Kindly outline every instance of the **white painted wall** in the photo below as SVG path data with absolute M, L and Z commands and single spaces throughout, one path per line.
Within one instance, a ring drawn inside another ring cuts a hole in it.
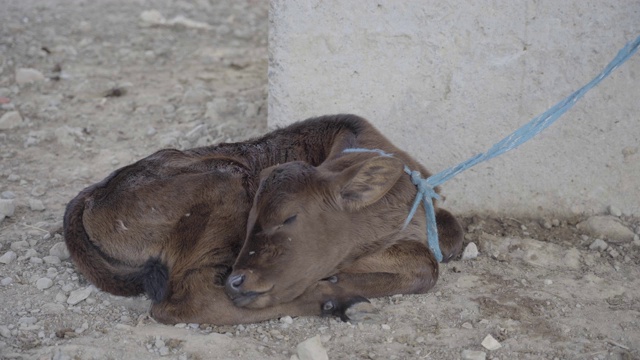
M 269 87 L 269 125 L 273 128 L 312 116 L 336 113 L 354 113 L 368 118 L 395 143 L 415 156 L 433 172 L 442 170 L 487 149 L 503 137 L 592 79 L 615 55 L 622 46 L 640 34 L 640 0 L 486 1 L 459 0 L 455 1 L 399 0 L 363 1 L 326 0 L 320 1 L 271 0 Z M 640 216 L 640 54 L 637 54 L 590 93 L 552 127 L 520 148 L 465 172 L 442 186 L 447 207 L 458 213 L 492 213 L 531 216 L 603 213 L 608 205 L 616 206 L 625 213 Z

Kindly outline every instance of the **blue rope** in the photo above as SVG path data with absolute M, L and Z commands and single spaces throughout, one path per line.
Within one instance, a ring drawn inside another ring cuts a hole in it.
M 597 85 L 613 71 L 635 54 L 640 46 L 640 35 L 633 41 L 628 43 L 621 49 L 613 60 L 590 82 L 523 126 L 509 135 L 493 146 L 485 153 L 478 154 L 455 166 L 424 179 L 419 172 L 410 170 L 405 166 L 405 170 L 411 177 L 411 181 L 417 188 L 417 195 L 403 228 L 407 226 L 413 217 L 420 202 L 424 204 L 427 220 L 427 227 L 428 243 L 438 262 L 442 261 L 442 256 L 439 246 L 433 199 L 440 199 L 434 188 L 479 163 L 489 160 L 517 147 L 529 140 L 551 125 L 591 89 Z M 347 149 L 343 152 L 376 152 L 384 156 L 393 156 L 381 150 L 357 149 Z

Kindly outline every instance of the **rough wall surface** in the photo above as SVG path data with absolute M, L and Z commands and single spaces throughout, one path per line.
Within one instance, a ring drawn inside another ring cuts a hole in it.
M 416 0 L 346 1 L 335 0 L 313 1 L 270 0 L 269 126 L 273 128 L 312 116 L 348 112 L 367 117 L 394 142 L 415 156 L 433 172 L 443 170 L 487 149 L 496 142 L 592 79 L 615 55 L 622 46 L 640 34 L 640 2 L 636 0 L 501 1 L 481 2 L 466 0 L 440 2 Z M 553 126 L 520 148 L 465 172 L 443 185 L 446 206 L 459 213 L 491 213 L 530 216 L 544 214 L 565 215 L 598 213 L 613 205 L 629 215 L 640 216 L 640 53 L 636 55 L 581 100 Z

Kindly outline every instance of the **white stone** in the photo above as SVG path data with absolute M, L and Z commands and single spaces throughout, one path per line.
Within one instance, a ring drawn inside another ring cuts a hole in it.
M 59 242 L 55 244 L 54 244 L 49 251 L 49 255 L 58 257 L 61 260 L 67 260 L 70 256 L 70 254 L 66 245 L 64 242 Z
M 281 318 L 280 321 L 286 324 L 293 324 L 293 320 L 291 316 L 285 316 Z
M 465 248 L 462 255 L 462 260 L 471 260 L 477 258 L 478 254 L 478 250 L 477 246 L 474 242 L 470 242 Z
M 5 286 L 7 286 L 13 283 L 13 279 L 10 277 L 6 277 L 1 280 L 0 281 L 0 285 Z
M 521 259 L 528 264 L 549 269 L 560 269 L 565 268 L 576 269 L 580 269 L 581 252 L 575 248 L 566 249 L 554 243 L 540 241 L 528 238 L 512 238 L 495 236 L 487 233 L 480 234 L 480 243 L 483 253 L 492 257 L 506 260 Z
M 37 256 L 38 254 L 36 250 L 32 248 L 30 248 L 25 252 L 24 257 L 27 258 L 31 258 Z
M 37 199 L 29 199 L 29 206 L 32 211 L 44 211 L 46 208 L 42 201 Z
M 545 285 L 552 285 L 553 283 L 554 282 L 550 279 L 545 279 L 544 282 Z
M 43 305 L 42 305 L 41 309 L 43 314 L 51 315 L 63 313 L 65 309 L 64 305 L 56 303 L 47 303 Z
M 596 237 L 603 237 L 609 241 L 618 242 L 630 242 L 633 240 L 634 234 L 631 230 L 622 224 L 616 217 L 610 216 L 593 216 L 588 219 L 576 225 L 577 229 L 589 235 Z
M 8 251 L 0 257 L 0 263 L 5 264 L 9 264 L 13 262 L 13 261 L 17 259 L 17 254 L 13 251 Z
M 9 217 L 13 216 L 15 212 L 15 204 L 14 200 L 10 199 L 0 199 L 0 215 L 5 215 L 3 216 Z
M 11 250 L 17 251 L 21 251 L 26 249 L 29 247 L 29 243 L 26 241 L 23 240 L 19 241 L 15 241 L 11 243 Z
M 608 245 L 606 242 L 601 239 L 596 239 L 589 247 L 590 251 L 591 250 L 603 251 L 607 249 Z
M 31 68 L 18 68 L 15 73 L 16 83 L 20 85 L 30 83 L 43 81 L 47 78 L 39 71 Z
M 83 301 L 89 297 L 92 291 L 92 287 L 87 287 L 85 288 L 72 291 L 67 299 L 67 303 L 71 305 L 75 305 Z
M 467 350 L 463 350 L 461 354 L 461 358 L 464 360 L 485 360 L 486 358 L 486 353 L 482 351 Z
M 162 25 L 166 24 L 167 20 L 158 10 L 153 9 L 151 10 L 143 11 L 140 15 L 140 19 L 142 22 L 141 26 L 153 26 Z
M 10 329 L 6 326 L 2 325 L 1 327 L 0 325 L 0 336 L 7 338 L 11 337 L 11 333 Z
M 618 217 L 622 216 L 622 214 L 621 210 L 616 207 L 612 205 L 611 204 L 608 208 L 609 214 L 613 216 Z
M 493 351 L 498 349 L 502 347 L 502 346 L 492 335 L 488 334 L 484 339 L 481 344 L 482 346 L 488 350 Z
M 51 279 L 44 277 L 45 278 L 41 278 L 36 281 L 36 287 L 40 290 L 44 290 L 49 288 L 53 285 L 53 281 Z
M 297 355 L 300 360 L 328 360 L 328 355 L 325 348 L 323 347 L 319 334 L 302 342 L 297 345 Z
M 61 262 L 60 258 L 56 256 L 50 256 L 52 255 L 43 257 L 44 262 L 48 264 L 60 264 Z

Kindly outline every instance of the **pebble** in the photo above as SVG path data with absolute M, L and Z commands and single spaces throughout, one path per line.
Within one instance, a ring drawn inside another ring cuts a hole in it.
M 44 81 L 45 77 L 41 72 L 35 69 L 31 68 L 18 68 L 15 73 L 16 83 L 20 85 L 30 83 Z
M 67 296 L 61 292 L 58 292 L 55 297 L 55 301 L 58 302 L 65 302 L 67 300 Z
M 6 199 L 11 200 L 16 198 L 16 194 L 10 191 L 5 191 L 1 193 L 0 196 L 1 199 Z
M 389 330 L 392 328 L 387 324 L 382 324 L 381 327 L 384 330 Z
M 44 211 L 46 208 L 41 200 L 35 199 L 29 199 L 29 206 L 32 211 Z
M 13 283 L 13 279 L 10 277 L 6 277 L 1 280 L 0 281 L 0 285 L 5 286 L 7 286 Z
M 52 255 L 43 257 L 44 262 L 48 264 L 60 264 L 61 262 L 60 258 L 56 256 L 50 256 Z
M 467 322 L 466 322 L 462 324 L 461 327 L 467 329 L 473 329 L 473 325 L 471 323 Z
M 280 319 L 281 323 L 290 324 L 288 325 L 293 324 L 293 320 L 291 316 L 285 316 Z
M 53 285 L 53 281 L 51 279 L 44 277 L 39 279 L 36 282 L 36 287 L 40 290 L 44 290 L 49 288 Z
M 577 229 L 585 233 L 595 237 L 603 237 L 611 241 L 618 242 L 629 242 L 633 240 L 634 234 L 631 230 L 622 224 L 616 217 L 610 216 L 593 216 L 588 219 L 576 225 Z
M 461 354 L 461 358 L 464 360 L 485 360 L 486 358 L 486 353 L 482 351 L 467 350 L 463 350 Z
M 5 113 L 0 118 L 0 130 L 9 130 L 14 129 L 21 125 L 22 125 L 23 121 L 22 116 L 19 112 L 15 111 L 9 111 Z
M 462 260 L 470 260 L 474 259 L 478 257 L 478 250 L 477 246 L 474 242 L 470 242 L 465 248 L 462 255 Z
M 42 304 L 41 309 L 44 314 L 51 315 L 63 313 L 65 309 L 64 305 L 56 303 L 47 303 L 43 305 Z
M 49 255 L 58 257 L 61 260 L 67 260 L 70 256 L 68 249 L 65 243 L 63 242 L 58 242 L 51 247 L 49 251 Z
M 67 303 L 71 305 L 75 305 L 83 301 L 89 297 L 92 291 L 92 287 L 87 287 L 85 288 L 72 291 L 67 299 Z
M 10 329 L 6 326 L 0 326 L 0 336 L 7 338 L 11 337 L 11 333 Z
M 31 263 L 36 264 L 42 264 L 43 262 L 43 260 L 41 258 L 37 257 L 33 256 L 35 257 L 30 257 L 29 260 Z
M 27 241 L 21 240 L 23 241 L 16 241 L 11 243 L 11 250 L 16 251 L 20 251 L 24 250 L 29 247 L 29 243 Z
M 34 317 L 21 317 L 18 321 L 19 324 L 24 325 L 34 325 L 37 321 L 38 320 Z
M 492 335 L 488 334 L 484 339 L 481 344 L 482 346 L 488 350 L 493 351 L 498 349 L 502 347 L 502 346 Z
M 608 207 L 608 211 L 610 215 L 617 217 L 623 216 L 621 210 L 616 207 L 612 205 L 609 205 Z
M 13 262 L 13 261 L 17 259 L 17 254 L 13 251 L 8 251 L 0 257 L 0 263 L 5 264 L 9 264 Z
M 42 185 L 38 185 L 34 187 L 31 192 L 31 195 L 34 196 L 38 197 L 46 194 L 47 189 L 43 186 Z
M 0 199 L 0 216 L 10 217 L 14 215 L 15 211 L 15 205 L 14 200 L 10 199 Z
M 545 285 L 552 285 L 553 283 L 554 282 L 550 279 L 545 279 L 544 282 Z
M 36 250 L 32 248 L 29 248 L 25 253 L 24 257 L 27 258 L 31 258 L 37 256 L 38 254 Z
M 589 247 L 590 250 L 594 250 L 603 251 L 607 249 L 608 245 L 604 240 L 600 239 L 596 239 Z
M 319 335 L 317 335 L 302 342 L 297 345 L 297 355 L 300 360 L 328 360 L 328 355 L 326 350 L 323 346 Z

